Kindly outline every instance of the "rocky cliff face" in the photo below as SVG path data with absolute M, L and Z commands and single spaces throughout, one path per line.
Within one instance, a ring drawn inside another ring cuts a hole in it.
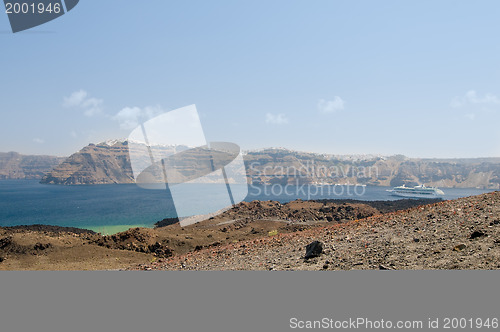
M 253 183 L 278 183 L 347 184 L 361 184 L 381 186 L 391 186 L 424 184 L 428 186 L 436 186 L 444 188 L 475 188 L 500 189 L 500 158 L 443 159 L 417 159 L 407 158 L 401 155 L 389 157 L 372 157 L 365 159 L 350 160 L 333 156 L 304 153 L 275 149 L 270 149 L 246 154 L 247 173 Z
M 133 144 L 129 145 L 127 141 L 114 140 L 110 142 L 104 142 L 97 144 L 90 144 L 78 152 L 72 155 L 41 179 L 41 183 L 46 184 L 78 185 L 99 184 L 120 184 L 135 183 L 129 153 L 139 155 L 145 165 L 149 165 L 150 160 L 148 155 L 144 155 L 144 151 Z M 154 153 L 162 153 L 171 154 L 185 149 L 188 147 L 174 147 L 162 146 L 154 148 Z
M 389 183 L 394 186 L 404 184 L 423 183 L 443 187 L 480 188 L 499 189 L 500 181 L 500 160 L 497 158 L 486 158 L 480 159 L 436 160 L 430 159 L 414 160 L 410 159 L 404 161 L 399 164 L 397 170 Z
M 352 158 L 292 151 L 283 149 L 268 149 L 246 153 L 244 157 L 249 183 L 280 184 L 360 184 L 386 186 L 425 184 L 429 186 L 469 188 L 483 188 L 496 189 L 500 188 L 500 158 L 464 159 L 411 159 L 403 156 Z M 41 183 L 73 185 L 86 184 L 135 183 L 130 163 L 128 142 L 117 141 L 112 143 L 91 144 L 71 156 L 43 178 Z M 184 169 L 189 170 L 191 165 L 183 165 Z M 191 159 L 185 159 L 186 164 Z
M 10 152 L 6 153 L 0 153 L 0 180 L 11 179 L 41 179 L 44 175 L 62 162 L 66 158 L 52 156 L 30 155 L 24 155 L 14 152 Z
M 44 177 L 40 182 L 46 184 L 60 184 L 69 185 L 92 184 L 132 183 L 134 182 L 128 154 L 127 142 L 118 142 L 113 145 L 101 144 L 90 144 L 68 158 Z

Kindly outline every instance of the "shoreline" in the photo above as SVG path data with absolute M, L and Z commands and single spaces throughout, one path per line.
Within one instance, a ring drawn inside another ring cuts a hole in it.
M 0 226 L 0 228 L 11 229 L 24 229 L 44 231 L 43 230 L 53 231 L 57 229 L 62 232 L 67 231 L 76 233 L 74 230 L 88 231 L 105 236 L 112 235 L 127 231 L 131 229 L 138 228 L 156 229 L 178 223 L 182 227 L 194 224 L 217 216 L 233 208 L 234 207 L 228 207 L 212 213 L 196 215 L 178 218 L 165 218 L 156 222 L 145 224 L 146 223 L 128 224 L 106 225 L 92 225 L 94 226 L 83 225 L 79 227 L 71 226 L 63 226 L 47 224 L 27 224 L 8 226 Z M 396 200 L 383 200 L 367 201 L 352 199 L 314 199 L 308 200 L 296 199 L 289 202 L 297 201 L 341 204 L 345 203 L 354 204 L 365 204 L 376 208 L 383 213 L 392 211 L 396 208 L 401 209 L 417 205 L 430 204 L 446 200 L 439 198 L 414 199 L 408 198 L 401 198 Z M 256 200 L 246 203 L 259 202 L 266 202 L 274 200 Z M 177 223 L 173 221 L 177 219 Z
M 29 182 L 38 184 L 42 186 L 51 187 L 71 188 L 86 187 L 105 187 L 117 185 L 123 186 L 138 185 L 134 182 L 99 183 L 78 183 L 74 184 L 54 183 L 43 183 L 39 181 L 41 179 L 33 178 L 0 178 L 0 184 L 3 182 Z M 331 187 L 343 187 L 341 186 L 350 187 L 384 188 L 392 188 L 395 186 L 387 185 L 361 184 L 362 183 L 325 183 L 323 184 L 310 182 L 312 183 L 303 183 L 299 184 L 293 183 L 288 184 L 274 183 L 247 183 L 248 186 L 263 187 L 267 186 L 268 187 L 276 185 L 302 186 Z M 465 190 L 499 191 L 500 189 L 477 186 L 450 186 L 436 185 L 439 189 Z M 201 182 L 199 183 L 190 183 L 193 185 L 223 185 L 226 183 Z
M 55 186 L 46 186 L 27 180 L 4 183 L 0 187 L 0 194 L 5 197 L 0 203 L 0 226 L 10 226 L 40 224 L 82 228 L 89 229 L 106 234 L 111 234 L 137 226 L 152 228 L 155 223 L 173 215 L 174 208 L 172 203 L 163 191 L 141 189 L 135 185 L 103 186 L 98 185 L 81 187 Z M 322 195 L 319 189 L 317 195 L 311 195 L 310 199 L 315 200 L 319 199 L 340 200 L 351 200 L 369 203 L 371 201 L 396 201 L 403 198 L 389 195 L 383 187 L 371 187 L 366 190 L 366 194 L 360 197 L 352 196 Z M 295 200 L 296 196 L 254 195 L 259 192 L 250 190 L 246 200 L 274 200 L 284 203 Z M 447 191 L 443 199 L 451 199 L 484 193 L 484 190 L 460 190 Z M 186 212 L 192 214 L 191 219 L 204 212 L 198 209 L 195 201 L 191 210 Z M 189 190 L 184 195 L 181 199 L 190 199 Z M 204 190 L 203 187 L 194 187 L 193 190 Z M 307 196 L 298 196 L 305 200 Z M 314 193 L 316 189 L 310 189 Z

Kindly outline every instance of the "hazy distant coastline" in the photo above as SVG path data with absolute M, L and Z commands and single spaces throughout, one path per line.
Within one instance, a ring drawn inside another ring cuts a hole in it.
M 294 151 L 282 148 L 269 148 L 245 152 L 244 157 L 246 169 L 240 170 L 247 173 L 248 183 L 265 184 L 363 184 L 377 186 L 389 186 L 423 184 L 447 188 L 467 188 L 500 189 L 500 158 L 467 158 L 449 159 L 409 158 L 401 155 L 391 156 L 365 155 L 333 155 Z M 48 156 L 24 156 L 14 152 L 0 154 L 0 179 L 39 179 L 45 184 L 77 185 L 100 184 L 135 183 L 130 163 L 129 152 L 128 141 L 114 140 L 97 144 L 90 144 L 67 158 Z

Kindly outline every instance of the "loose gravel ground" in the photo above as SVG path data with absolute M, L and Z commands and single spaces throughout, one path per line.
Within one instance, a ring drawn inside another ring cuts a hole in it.
M 345 223 L 322 226 L 286 234 L 279 234 L 205 249 L 187 254 L 136 266 L 135 269 L 146 270 L 336 270 L 369 269 L 500 269 L 500 191 L 477 196 L 436 203 L 401 211 L 374 216 Z M 319 257 L 304 259 L 305 247 L 313 241 L 320 241 L 323 246 L 323 252 Z

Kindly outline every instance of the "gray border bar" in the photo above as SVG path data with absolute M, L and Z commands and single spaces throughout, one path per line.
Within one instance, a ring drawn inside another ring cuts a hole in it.
M 351 317 L 381 318 L 393 320 L 426 320 L 432 317 L 498 317 L 500 313 L 499 273 L 494 271 L 389 271 L 305 272 L 196 272 L 0 272 L 0 325 L 2 331 L 189 331 L 290 331 L 290 317 L 308 320 L 327 318 L 344 319 Z

